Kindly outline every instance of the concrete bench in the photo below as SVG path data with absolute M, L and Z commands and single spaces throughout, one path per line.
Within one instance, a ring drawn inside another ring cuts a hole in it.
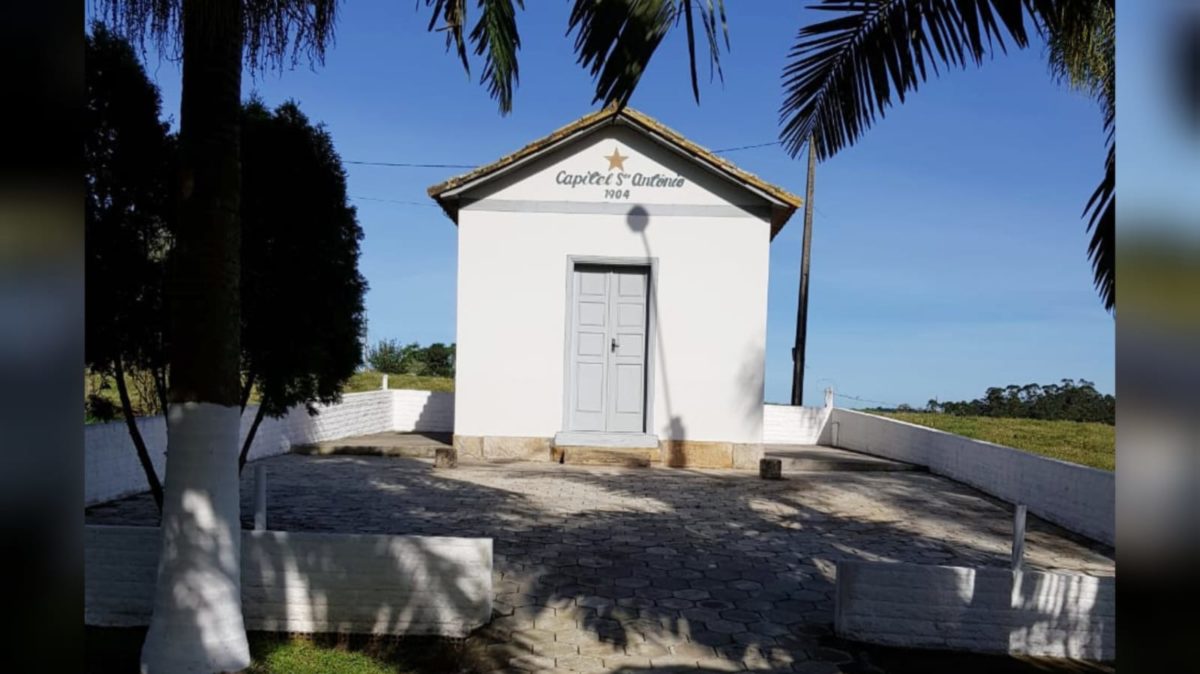
M 242 601 L 246 629 L 253 630 L 306 633 L 346 633 L 464 637 L 490 620 L 492 605 L 492 539 L 264 531 L 242 531 Z M 89 526 L 85 528 L 85 624 L 100 626 L 148 626 L 152 609 L 160 533 L 157 527 Z

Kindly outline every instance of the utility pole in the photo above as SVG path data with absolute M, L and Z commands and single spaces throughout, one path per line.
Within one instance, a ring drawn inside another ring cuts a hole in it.
M 814 182 L 816 161 L 813 139 L 811 134 L 808 143 L 808 167 L 803 222 L 803 244 L 800 274 L 798 306 L 795 343 L 792 352 L 794 366 L 791 396 L 791 405 L 802 406 L 806 342 L 812 226 Z

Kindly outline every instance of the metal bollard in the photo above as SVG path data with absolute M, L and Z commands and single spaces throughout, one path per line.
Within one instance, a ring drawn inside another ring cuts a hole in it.
M 1024 551 L 1027 507 L 1023 504 L 1018 504 L 1015 509 L 1012 548 L 1012 558 L 1011 562 L 1012 570 L 1018 571 L 1022 568 Z
M 255 487 L 254 510 L 254 530 L 259 531 L 266 530 L 266 466 L 260 463 L 255 465 Z

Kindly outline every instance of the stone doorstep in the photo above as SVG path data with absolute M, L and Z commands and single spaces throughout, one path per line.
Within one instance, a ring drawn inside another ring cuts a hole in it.
M 624 448 L 573 446 L 555 446 L 554 451 L 555 455 L 561 456 L 561 463 L 576 465 L 602 465 L 632 467 L 648 467 L 660 461 L 658 448 Z

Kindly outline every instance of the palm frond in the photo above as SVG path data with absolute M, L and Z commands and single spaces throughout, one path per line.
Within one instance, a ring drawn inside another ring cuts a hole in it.
M 470 74 L 470 63 L 467 48 L 468 40 L 473 46 L 473 53 L 485 59 L 479 82 L 487 85 L 490 96 L 497 100 L 502 113 L 511 112 L 515 85 L 519 82 L 518 52 L 521 45 L 516 19 L 516 9 L 524 9 L 523 0 L 478 0 L 477 4 L 480 14 L 472 29 L 467 34 L 468 12 L 466 0 L 425 0 L 425 5 L 432 9 L 428 30 L 446 32 L 446 50 L 454 49 L 466 72 Z
M 1090 198 L 1084 210 L 1091 236 L 1088 247 L 1088 255 L 1092 265 L 1095 286 L 1107 310 L 1114 311 L 1116 302 L 1115 273 L 1115 9 L 1113 0 L 1057 0 L 1052 12 L 1042 16 L 1040 26 L 1046 37 L 1050 70 L 1057 80 L 1096 98 L 1103 110 L 1103 122 L 1107 135 L 1108 152 L 1103 179 Z
M 1114 312 L 1116 304 L 1115 269 L 1115 144 L 1110 142 L 1104 177 L 1085 207 L 1084 215 L 1089 218 L 1088 231 L 1092 234 L 1088 247 L 1088 255 L 1092 265 L 1095 286 L 1104 304 L 1106 310 Z
M 332 44 L 337 14 L 337 0 L 246 0 L 242 6 L 242 18 L 245 62 L 253 69 L 280 68 L 289 63 L 294 66 L 303 58 L 315 63 L 322 62 L 327 49 Z M 182 41 L 183 0 L 93 0 L 110 27 L 142 48 L 149 37 L 160 53 L 180 56 Z M 207 9 L 205 3 L 196 3 L 200 11 Z
M 578 62 L 597 80 L 594 101 L 623 106 L 627 104 L 652 58 L 663 39 L 672 28 L 683 22 L 686 31 L 690 74 L 694 98 L 699 101 L 696 31 L 697 19 L 708 43 L 710 71 L 720 76 L 720 31 L 724 34 L 725 48 L 729 47 L 724 0 L 709 0 L 706 4 L 694 0 L 575 0 L 569 19 L 568 34 L 576 32 L 575 47 Z
M 1020 49 L 1030 44 L 1025 20 L 1050 10 L 1053 0 L 822 0 L 812 9 L 837 13 L 837 17 L 801 28 L 783 73 L 785 99 L 781 109 L 781 141 L 794 158 L 812 137 L 819 158 L 825 159 L 852 144 L 898 99 L 902 103 L 908 93 L 916 91 L 931 71 L 938 75 L 939 69 L 981 64 L 987 55 L 1007 51 L 1007 40 Z
M 465 36 L 466 10 L 465 0 L 426 0 L 426 6 L 433 8 L 428 26 L 429 31 L 440 31 L 446 33 L 446 48 L 448 52 L 452 47 L 460 59 L 465 70 L 469 73 L 470 68 L 464 36 Z
M 1115 109 L 1115 8 L 1113 0 L 1057 0 L 1053 12 L 1041 19 L 1041 26 L 1047 42 L 1049 66 L 1053 75 L 1059 81 L 1094 96 L 1101 104 L 1105 112 L 1106 126 L 1110 125 Z
M 511 112 L 514 86 L 520 80 L 517 56 L 521 43 L 517 28 L 513 2 L 501 0 L 481 0 L 481 16 L 470 36 L 471 41 L 475 44 L 475 54 L 486 58 L 480 81 L 487 84 L 490 95 L 499 101 L 502 112 Z M 516 0 L 516 5 L 524 10 L 522 0 Z

